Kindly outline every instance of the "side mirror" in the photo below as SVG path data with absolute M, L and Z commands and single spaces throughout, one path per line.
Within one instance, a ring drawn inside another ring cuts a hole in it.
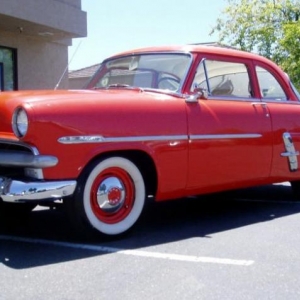
M 207 100 L 208 98 L 208 91 L 206 89 L 199 87 L 195 87 L 194 92 L 200 97 L 197 99 L 202 99 Z
M 207 90 L 203 88 L 198 86 L 199 85 L 195 85 L 194 92 L 194 94 L 190 95 L 186 98 L 186 102 L 196 102 L 199 100 L 197 99 L 207 100 L 208 98 L 208 92 Z

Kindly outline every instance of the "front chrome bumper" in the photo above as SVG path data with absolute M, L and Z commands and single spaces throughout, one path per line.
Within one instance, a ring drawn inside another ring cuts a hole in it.
M 54 201 L 73 194 L 75 190 L 77 182 L 75 180 L 65 181 L 47 181 L 27 182 L 19 181 L 4 177 L 0 177 L 0 198 L 5 202 L 21 202 L 38 201 L 47 200 Z
M 15 167 L 21 167 L 42 168 L 52 167 L 58 164 L 58 160 L 55 156 L 45 155 L 35 155 L 30 153 L 26 153 L 19 151 L 9 151 L 1 150 L 0 153 L 0 165 L 5 167 L 6 166 L 10 167 L 14 166 Z

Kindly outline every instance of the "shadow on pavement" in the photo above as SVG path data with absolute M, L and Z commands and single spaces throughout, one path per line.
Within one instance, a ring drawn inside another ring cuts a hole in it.
M 194 238 L 210 238 L 211 234 L 263 222 L 271 221 L 277 218 L 300 213 L 300 203 L 293 200 L 290 186 L 280 185 L 272 185 L 198 197 L 160 203 L 152 203 L 148 204 L 144 213 L 134 229 L 124 236 L 113 239 L 106 239 L 102 237 L 87 239 L 80 237 L 70 225 L 64 213 L 58 210 L 39 209 L 20 219 L 0 223 L 0 233 L 2 237 L 14 236 L 24 238 L 62 241 L 72 243 L 83 243 L 91 245 L 98 245 L 123 249 L 136 249 Z M 30 243 L 6 240 L 0 237 L 0 261 L 8 267 L 18 269 L 29 268 L 38 266 L 58 263 L 105 254 L 88 250 L 53 246 L 36 243 Z

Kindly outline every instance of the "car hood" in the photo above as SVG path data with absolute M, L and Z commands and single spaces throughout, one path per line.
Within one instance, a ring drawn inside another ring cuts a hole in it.
M 164 102 L 179 98 L 166 93 L 150 92 L 146 92 L 140 89 L 118 89 L 98 90 L 47 90 L 4 92 L 0 93 L 0 129 L 2 136 L 6 134 L 12 134 L 12 128 L 11 123 L 13 111 L 19 106 L 24 106 L 30 113 L 31 121 L 50 122 L 61 123 L 69 117 L 80 118 L 80 115 L 87 117 L 97 111 L 99 112 L 104 110 L 106 114 L 111 111 L 120 112 L 120 110 L 135 110 L 139 111 L 140 108 L 145 110 L 153 108 L 153 101 Z

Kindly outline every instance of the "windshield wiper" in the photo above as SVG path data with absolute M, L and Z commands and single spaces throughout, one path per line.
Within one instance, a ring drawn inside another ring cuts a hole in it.
M 135 86 L 127 85 L 129 84 L 123 84 L 117 83 L 115 84 L 111 84 L 106 87 L 106 89 L 115 88 L 124 88 L 133 90 L 137 90 L 143 92 L 144 90 L 143 88 Z
M 115 84 L 111 84 L 107 86 L 109 87 L 105 87 L 109 89 L 110 88 L 120 88 L 118 87 L 123 88 L 131 88 L 131 86 L 127 84 L 123 84 L 117 83 Z
M 98 87 L 96 86 L 92 88 L 94 89 L 102 89 L 117 88 L 132 88 L 131 86 L 126 84 L 121 84 L 117 83 L 115 84 L 111 84 L 107 86 L 103 87 Z

